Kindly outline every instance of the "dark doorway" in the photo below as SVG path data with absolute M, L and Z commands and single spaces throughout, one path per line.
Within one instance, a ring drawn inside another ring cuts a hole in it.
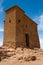
M 26 46 L 29 47 L 29 35 L 27 34 L 25 34 Z

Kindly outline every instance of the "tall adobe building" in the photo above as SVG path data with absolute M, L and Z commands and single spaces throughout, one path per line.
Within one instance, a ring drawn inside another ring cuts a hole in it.
M 6 11 L 6 18 L 4 22 L 4 46 L 15 48 L 16 47 L 23 47 L 34 48 L 37 47 L 35 48 L 40 48 L 39 40 L 38 36 L 37 27 L 37 23 L 36 23 L 30 19 L 30 18 L 26 16 L 24 11 L 20 8 L 17 6 L 13 6 L 15 7 L 12 7 L 7 10 Z

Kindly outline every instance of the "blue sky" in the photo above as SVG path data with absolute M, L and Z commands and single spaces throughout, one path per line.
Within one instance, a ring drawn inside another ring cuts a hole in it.
M 38 29 L 39 37 L 41 48 L 43 48 L 43 0 L 0 0 L 0 45 L 2 45 L 3 41 L 3 36 L 4 32 L 3 34 L 4 30 L 4 25 L 3 21 L 4 21 L 6 15 L 5 10 L 15 5 L 17 5 L 25 11 L 25 14 L 35 21 L 38 25 Z

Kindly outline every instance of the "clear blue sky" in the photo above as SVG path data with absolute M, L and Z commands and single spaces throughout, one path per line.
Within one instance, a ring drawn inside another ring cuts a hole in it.
M 43 48 L 43 0 L 0 0 L 0 46 L 3 42 L 3 35 L 4 29 L 4 25 L 3 21 L 4 21 L 6 15 L 5 14 L 5 10 L 15 5 L 17 5 L 25 11 L 26 15 L 30 17 L 32 19 L 37 23 L 38 23 L 38 30 L 40 42 L 41 48 Z

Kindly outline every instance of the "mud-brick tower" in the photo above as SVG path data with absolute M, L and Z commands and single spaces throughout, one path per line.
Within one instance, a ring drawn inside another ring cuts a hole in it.
M 39 39 L 37 29 L 37 24 L 27 16 L 26 16 L 24 11 L 20 8 L 17 6 L 13 6 L 15 7 L 12 7 L 7 10 L 6 11 L 6 18 L 4 22 L 4 46 L 15 48 L 16 47 L 25 47 L 32 48 L 37 47 L 35 48 L 40 48 Z

